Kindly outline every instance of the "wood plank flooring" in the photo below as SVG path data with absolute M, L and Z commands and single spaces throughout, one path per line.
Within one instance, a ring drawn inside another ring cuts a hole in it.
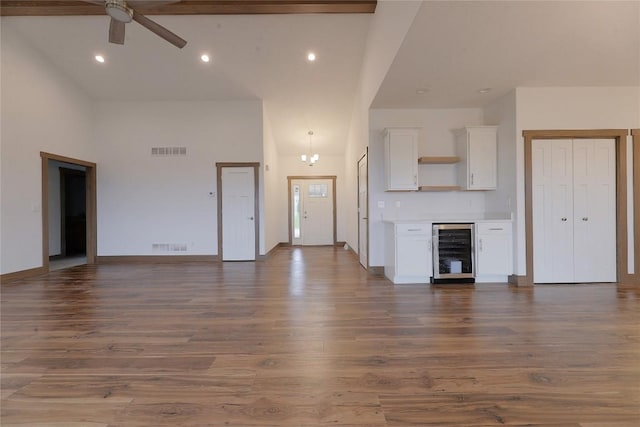
M 80 266 L 35 278 L 1 285 L 1 426 L 14 426 L 420 426 L 472 426 L 623 427 L 640 425 L 640 288 L 616 284 L 554 285 L 515 289 L 504 284 L 448 285 L 394 285 L 380 277 L 369 277 L 349 251 L 331 248 L 284 248 L 263 262 L 235 263 L 144 264 Z

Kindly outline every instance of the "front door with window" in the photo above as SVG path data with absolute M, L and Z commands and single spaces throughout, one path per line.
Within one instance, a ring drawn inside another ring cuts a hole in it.
M 291 238 L 293 245 L 334 245 L 334 204 L 333 179 L 294 179 L 290 182 L 291 200 L 291 223 L 292 227 Z

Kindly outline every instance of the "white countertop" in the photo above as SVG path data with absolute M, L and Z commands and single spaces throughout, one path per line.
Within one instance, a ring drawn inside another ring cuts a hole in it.
M 400 219 L 388 218 L 383 219 L 383 222 L 391 224 L 405 224 L 428 223 L 476 223 L 487 222 L 506 221 L 511 222 L 512 218 L 506 213 L 487 213 L 483 214 L 438 214 L 422 216 L 419 218 L 404 218 Z

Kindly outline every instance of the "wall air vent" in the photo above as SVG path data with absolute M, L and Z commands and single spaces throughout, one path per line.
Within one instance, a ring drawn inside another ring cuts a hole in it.
M 159 156 L 163 157 L 170 156 L 186 156 L 187 152 L 187 147 L 151 147 L 151 156 Z
M 152 248 L 154 252 L 187 252 L 187 244 L 173 243 L 153 243 Z

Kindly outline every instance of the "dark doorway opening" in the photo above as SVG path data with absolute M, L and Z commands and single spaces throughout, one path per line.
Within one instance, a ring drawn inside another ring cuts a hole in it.
M 50 271 L 87 263 L 87 170 L 85 166 L 49 159 L 48 164 L 48 209 L 49 257 Z
M 61 226 L 62 234 L 61 239 L 62 255 L 66 257 L 79 255 L 86 256 L 86 172 L 82 170 L 69 169 L 62 167 L 60 168 L 61 220 Z

